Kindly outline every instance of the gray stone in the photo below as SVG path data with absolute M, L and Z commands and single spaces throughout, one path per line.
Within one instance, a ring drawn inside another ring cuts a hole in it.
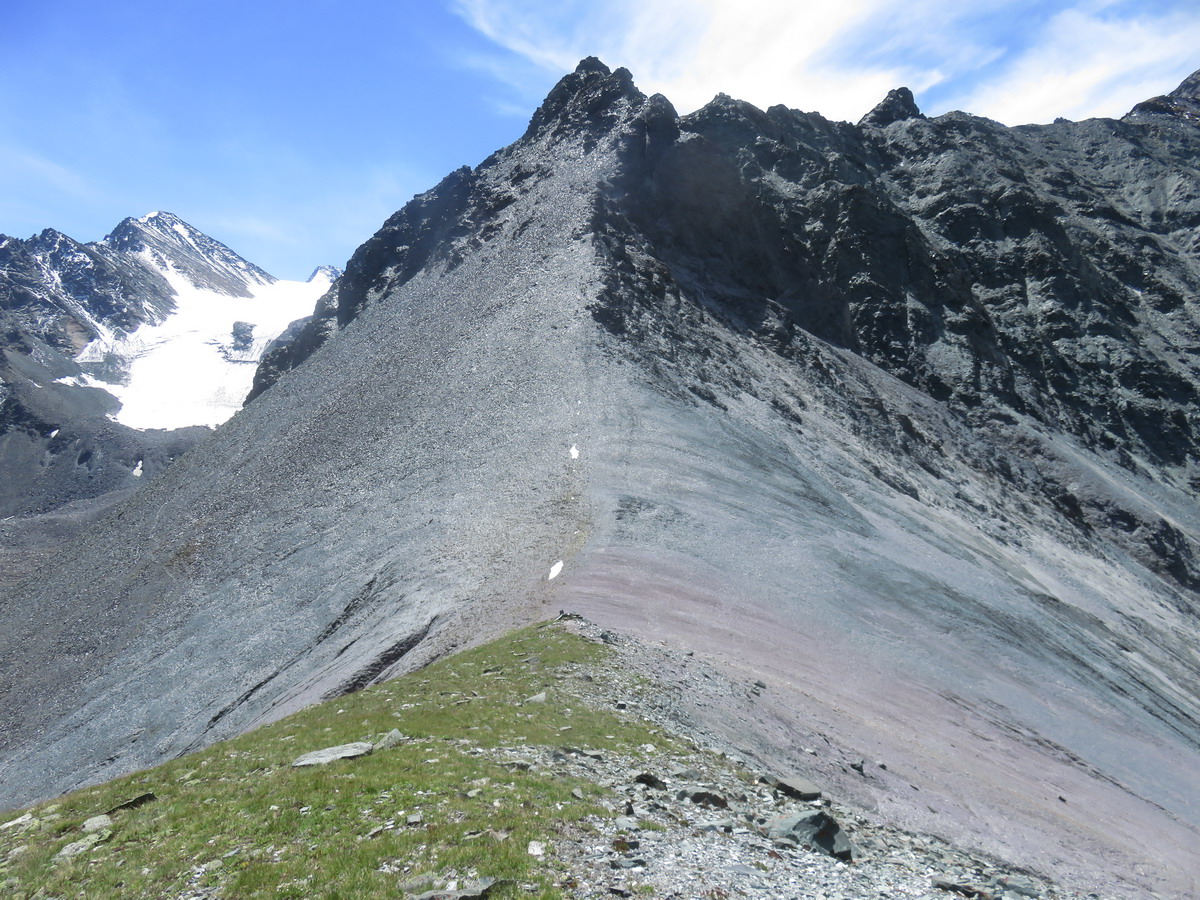
M 112 827 L 113 821 L 109 815 L 105 814 L 101 814 L 90 818 L 85 821 L 82 827 L 83 833 L 90 833 L 100 831 Z
M 801 776 L 791 776 L 784 778 L 778 779 L 775 786 L 780 792 L 788 796 L 804 801 L 811 801 L 820 799 L 822 795 L 822 790 L 814 784 Z
M 20 816 L 5 823 L 0 826 L 0 831 L 6 830 L 14 828 L 18 829 L 22 829 L 29 826 L 35 821 L 31 813 L 28 812 Z
M 88 851 L 112 836 L 111 828 L 89 833 L 80 840 L 71 843 L 63 847 L 56 856 L 56 858 L 70 858 Z
M 324 765 L 337 760 L 355 758 L 370 754 L 374 749 L 372 744 L 364 742 L 354 742 L 318 750 L 302 755 L 292 762 L 292 767 L 302 767 L 320 765 Z
M 614 823 L 617 830 L 639 830 L 640 827 L 636 818 L 629 816 L 623 816 L 617 818 Z
M 641 868 L 645 868 L 647 864 L 645 859 L 640 857 L 622 857 L 611 861 L 612 868 L 626 869 Z
M 819 851 L 839 859 L 848 860 L 853 859 L 853 847 L 840 825 L 828 814 L 820 810 L 810 811 L 775 817 L 766 826 L 767 835 L 772 841 L 789 840 L 809 849 Z
M 474 882 L 466 882 L 456 889 L 432 889 L 413 896 L 413 900 L 483 900 L 496 883 L 496 879 L 488 877 Z
M 397 729 L 393 729 L 373 745 L 373 750 L 377 751 L 391 749 L 401 744 L 407 740 L 407 737 Z
M 734 864 L 725 867 L 726 870 L 734 874 L 757 877 L 761 877 L 764 874 L 763 871 L 744 864 Z
M 525 699 L 524 703 L 528 704 L 533 703 L 547 703 L 547 693 L 543 691 L 530 697 Z
M 411 827 L 419 825 L 423 823 L 423 816 L 419 813 L 410 814 L 406 819 L 406 824 Z
M 1027 897 L 1038 898 L 1042 896 L 1042 889 L 1037 883 L 1027 877 L 1017 876 L 1007 876 L 999 879 L 999 885 L 1006 891 Z

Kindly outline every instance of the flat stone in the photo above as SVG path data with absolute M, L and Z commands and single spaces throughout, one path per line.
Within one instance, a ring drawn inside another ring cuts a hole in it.
M 849 860 L 853 858 L 853 847 L 845 833 L 832 817 L 819 809 L 775 817 L 769 821 L 766 828 L 768 838 L 774 841 L 789 840 L 809 849 L 825 853 L 838 859 Z
M 113 835 L 111 830 L 101 830 L 89 834 L 79 841 L 73 842 L 62 848 L 55 858 L 70 858 L 86 852 Z
M 525 699 L 524 703 L 528 704 L 531 703 L 547 703 L 547 693 L 543 691 L 530 697 Z
M 355 742 L 318 750 L 302 755 L 292 762 L 292 767 L 300 767 L 322 765 L 341 759 L 355 758 L 370 754 L 374 748 L 372 744 L 364 742 Z
M 0 825 L 0 831 L 6 830 L 12 828 L 23 828 L 28 826 L 35 821 L 31 813 L 25 813 L 19 817 Z
M 636 857 L 622 857 L 611 862 L 611 868 L 622 869 L 644 868 L 648 865 L 644 858 Z
M 1007 891 L 1027 897 L 1038 898 L 1042 897 L 1042 889 L 1037 883 L 1028 878 L 1017 876 L 1007 876 L 999 879 L 999 885 Z
M 104 830 L 112 827 L 113 821 L 109 815 L 105 814 L 101 814 L 90 818 L 85 821 L 82 828 L 85 834 Z
M 157 796 L 152 792 L 145 792 L 134 797 L 128 800 L 118 804 L 107 811 L 107 814 L 111 815 L 117 812 L 137 808 L 146 804 L 157 800 Z
M 483 878 L 475 882 L 464 883 L 456 888 L 433 889 L 414 896 L 413 900 L 483 900 L 497 881 L 493 878 Z
M 543 857 L 545 854 L 545 843 L 538 841 L 530 841 L 527 847 L 527 854 L 534 857 Z
M 640 829 L 637 818 L 628 816 L 617 817 L 614 823 L 615 827 L 619 830 L 624 830 L 631 831 Z
M 775 786 L 782 794 L 804 801 L 811 801 L 820 799 L 822 795 L 822 790 L 814 784 L 801 776 L 790 776 L 785 778 L 778 779 Z

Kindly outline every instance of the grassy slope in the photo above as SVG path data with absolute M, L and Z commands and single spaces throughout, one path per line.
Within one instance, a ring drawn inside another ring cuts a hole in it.
M 305 710 L 279 722 L 152 769 L 65 796 L 32 809 L 33 823 L 0 830 L 0 881 L 7 896 L 81 898 L 208 896 L 204 888 L 219 888 L 222 898 L 361 898 L 396 895 L 397 885 L 421 876 L 502 878 L 491 897 L 528 896 L 520 885 L 536 885 L 542 897 L 557 897 L 553 859 L 541 860 L 527 854 L 528 842 L 548 839 L 565 824 L 599 812 L 600 787 L 542 771 L 513 769 L 503 748 L 571 745 L 639 755 L 638 746 L 652 740 L 661 747 L 671 741 L 628 718 L 584 704 L 558 688 L 584 684 L 579 675 L 602 670 L 608 650 L 557 628 L 546 625 L 525 629 L 407 676 Z M 320 767 L 291 769 L 292 759 L 313 749 L 380 737 L 395 727 L 411 738 L 397 747 Z M 92 849 L 70 859 L 54 859 L 63 847 L 83 837 L 82 822 L 149 790 L 157 799 L 137 808 L 114 812 L 111 835 Z M 546 703 L 520 703 L 546 689 Z M 420 813 L 420 825 L 407 825 L 408 816 Z

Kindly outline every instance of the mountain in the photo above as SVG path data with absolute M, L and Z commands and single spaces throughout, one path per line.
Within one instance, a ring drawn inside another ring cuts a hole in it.
M 208 433 L 194 426 L 219 424 L 241 407 L 265 347 L 295 319 L 307 314 L 338 273 L 323 266 L 305 283 L 279 281 L 172 214 L 157 211 L 139 219 L 126 218 L 104 240 L 84 245 L 50 228 L 26 241 L 0 235 L 0 324 L 3 328 L 0 363 L 0 470 L 6 474 L 0 494 L 0 516 L 36 512 L 137 485 L 144 474 L 155 474 Z
M 246 408 L 11 591 L 0 622 L 5 665 L 0 693 L 0 803 L 18 803 L 151 764 L 395 674 L 563 608 L 604 626 L 693 653 L 747 688 L 716 703 L 663 683 L 679 713 L 770 770 L 813 771 L 875 820 L 935 834 L 1104 896 L 1186 895 L 1200 866 L 1200 666 L 1194 650 L 1198 607 L 1197 411 L 1200 136 L 1190 112 L 1197 78 L 1124 118 L 1013 128 L 959 112 L 927 119 L 906 90 L 895 90 L 857 125 L 777 106 L 765 111 L 722 95 L 687 117 L 637 89 L 629 73 L 588 58 L 551 91 L 519 141 L 415 198 L 360 247 L 310 317 L 281 335 L 264 357 Z

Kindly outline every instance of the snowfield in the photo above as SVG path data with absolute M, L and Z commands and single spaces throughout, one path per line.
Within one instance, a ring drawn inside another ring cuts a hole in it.
M 106 389 L 123 403 L 115 421 L 137 429 L 171 429 L 195 425 L 216 427 L 237 413 L 250 389 L 257 364 L 270 342 L 293 320 L 311 314 L 316 301 L 331 285 L 327 273 L 319 272 L 308 282 L 281 280 L 268 285 L 251 284 L 252 297 L 235 297 L 195 287 L 176 271 L 163 271 L 176 293 L 176 309 L 160 323 L 143 326 L 130 334 L 101 337 L 87 346 L 76 360 L 86 369 L 115 355 L 128 362 L 128 376 L 125 384 L 87 377 L 86 385 Z M 247 339 L 236 340 L 233 325 L 240 322 L 254 326 Z

